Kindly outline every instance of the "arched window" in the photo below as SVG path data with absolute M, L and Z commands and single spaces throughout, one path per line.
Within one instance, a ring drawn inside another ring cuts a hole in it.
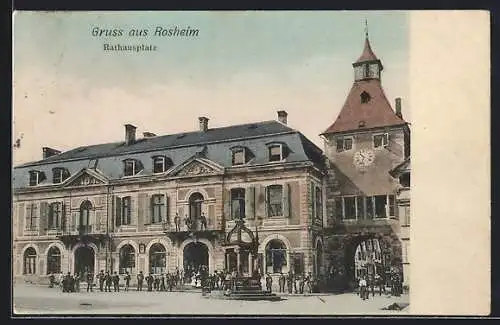
M 24 274 L 36 274 L 36 264 L 37 254 L 34 248 L 30 247 L 25 250 L 24 255 Z
M 61 253 L 59 248 L 55 246 L 52 246 L 49 250 L 47 256 L 47 274 L 56 273 L 61 273 Z
M 151 247 L 149 251 L 149 263 L 150 273 L 155 274 L 161 274 L 166 272 L 166 251 L 165 247 L 161 244 L 160 243 L 156 243 L 151 246 Z
M 126 273 L 127 271 L 131 274 L 135 272 L 132 271 L 135 269 L 135 251 L 132 245 L 128 244 L 125 244 L 120 250 L 119 255 L 119 273 L 122 274 Z
M 272 239 L 266 246 L 266 272 L 271 273 L 276 273 L 285 272 L 284 268 L 287 266 L 286 245 L 282 241 L 277 239 Z
M 236 189 L 231 189 L 231 215 L 233 220 L 239 219 L 241 218 L 245 218 L 245 189 L 241 188 L 234 188 Z

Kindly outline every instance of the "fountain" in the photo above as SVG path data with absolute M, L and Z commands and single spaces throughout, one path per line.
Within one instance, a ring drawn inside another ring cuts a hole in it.
M 228 289 L 221 293 L 212 293 L 206 297 L 233 300 L 266 300 L 270 301 L 281 300 L 281 298 L 275 294 L 262 290 L 261 277 L 258 265 L 258 250 L 259 242 L 257 228 L 254 234 L 250 229 L 245 226 L 245 221 L 241 218 L 236 220 L 234 228 L 229 232 L 224 241 L 223 246 L 225 250 L 225 269 L 236 275 L 230 281 L 226 280 Z

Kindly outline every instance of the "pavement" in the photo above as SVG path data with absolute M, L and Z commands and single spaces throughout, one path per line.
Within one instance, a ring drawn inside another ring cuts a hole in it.
M 109 293 L 96 291 L 92 292 L 64 293 L 58 288 L 25 284 L 14 284 L 13 293 L 14 315 L 27 316 L 35 314 L 48 315 L 153 315 L 161 316 L 178 315 L 326 315 L 409 315 L 409 295 L 404 293 L 401 297 L 379 296 L 371 297 L 367 300 L 362 300 L 356 293 L 330 294 L 288 295 L 282 295 L 282 300 L 273 302 L 267 301 L 251 301 L 207 299 L 201 295 L 201 291 L 193 290 L 182 292 L 158 292 L 136 291 Z M 407 307 L 402 310 L 382 310 L 395 303 Z

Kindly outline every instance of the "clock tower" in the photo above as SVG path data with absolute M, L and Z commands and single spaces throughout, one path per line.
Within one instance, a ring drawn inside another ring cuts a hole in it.
M 401 110 L 401 99 L 396 97 L 393 109 L 383 90 L 381 79 L 383 66 L 372 49 L 367 32 L 361 56 L 352 64 L 354 72 L 354 81 L 342 108 L 336 119 L 322 134 L 329 171 L 326 202 L 328 219 L 326 238 L 331 248 L 330 267 L 342 271 L 348 281 L 353 281 L 361 275 L 380 273 L 389 265 L 397 265 L 401 260 L 401 244 L 398 237 L 399 229 L 397 198 L 398 180 L 392 177 L 389 172 L 408 158 L 410 153 L 410 132 L 408 124 L 403 118 Z

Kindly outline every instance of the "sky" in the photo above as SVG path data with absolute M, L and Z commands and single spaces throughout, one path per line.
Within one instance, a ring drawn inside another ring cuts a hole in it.
M 13 16 L 13 141 L 21 136 L 21 147 L 13 149 L 13 165 L 42 159 L 42 146 L 64 151 L 80 146 L 124 140 L 124 124 L 130 123 L 137 127 L 138 138 L 145 130 L 159 135 L 198 130 L 198 116 L 209 117 L 209 128 L 277 119 L 277 110 L 287 110 L 289 126 L 300 131 L 322 149 L 323 143 L 319 135 L 335 120 L 353 83 L 352 63 L 360 56 L 364 43 L 366 18 L 372 48 L 384 66 L 382 83 L 388 99 L 393 103 L 395 97 L 402 97 L 404 118 L 411 122 L 411 109 L 408 105 L 408 73 L 409 69 L 408 12 L 306 11 L 172 12 L 17 12 Z M 164 37 L 152 35 L 157 27 L 199 30 L 197 37 Z M 158 50 L 146 52 L 103 51 L 104 43 L 128 45 L 154 45 Z M 123 36 L 98 37 L 91 35 L 94 28 L 123 30 Z M 128 36 L 130 29 L 149 29 L 148 36 Z

